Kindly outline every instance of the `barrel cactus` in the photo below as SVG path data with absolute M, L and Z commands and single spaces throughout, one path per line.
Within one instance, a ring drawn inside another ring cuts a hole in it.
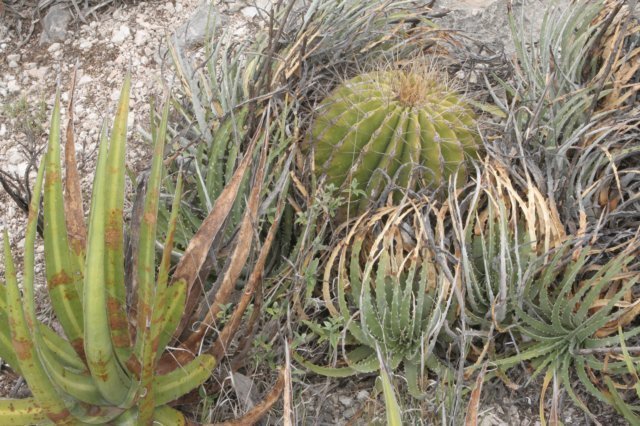
M 400 187 L 414 189 L 418 186 L 435 186 L 445 181 L 456 171 L 463 172 L 465 158 L 477 156 L 478 144 L 474 114 L 462 98 L 433 74 L 413 71 L 369 72 L 356 77 L 339 86 L 320 104 L 316 118 L 311 130 L 311 142 L 315 151 L 315 171 L 318 176 L 326 175 L 326 182 L 341 190 L 358 189 L 348 196 L 352 211 L 363 211 L 370 200 L 379 196 L 388 176 Z M 412 170 L 419 170 L 418 179 L 412 179 Z

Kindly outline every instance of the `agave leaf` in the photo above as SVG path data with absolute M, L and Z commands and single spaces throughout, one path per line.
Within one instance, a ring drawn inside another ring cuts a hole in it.
M 633 412 L 630 407 L 621 397 L 619 393 L 616 389 L 614 384 L 611 378 L 605 375 L 604 380 L 609 390 L 609 394 L 611 398 L 612 405 L 615 407 L 618 412 L 622 414 L 625 419 L 631 424 L 640 424 L 640 417 Z
M 380 373 L 380 377 L 382 384 L 386 411 L 387 425 L 392 426 L 401 426 L 402 422 L 401 413 L 402 411 L 398 403 L 397 398 L 386 367 L 379 348 L 376 349 L 379 363 Z

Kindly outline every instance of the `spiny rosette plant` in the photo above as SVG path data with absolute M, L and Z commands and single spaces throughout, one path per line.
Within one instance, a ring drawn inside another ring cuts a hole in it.
M 350 198 L 354 212 L 362 212 L 371 200 L 375 200 L 390 180 L 401 188 L 413 188 L 420 182 L 424 185 L 433 186 L 445 181 L 457 171 L 459 180 L 464 174 L 467 157 L 476 157 L 479 146 L 474 114 L 462 97 L 447 86 L 437 74 L 416 68 L 411 70 L 381 71 L 362 74 L 346 82 L 334 90 L 318 107 L 310 138 L 314 151 L 315 171 L 318 177 L 326 175 L 326 183 L 342 189 L 349 189 L 355 180 L 358 190 Z M 416 177 L 415 168 L 421 171 Z
M 450 191 L 446 202 L 450 224 L 456 238 L 456 258 L 460 261 L 464 291 L 467 323 L 474 325 L 483 324 L 485 329 L 492 323 L 499 328 L 509 326 L 514 319 L 511 294 L 522 294 L 524 283 L 530 278 L 545 259 L 545 254 L 566 239 L 564 228 L 557 214 L 540 191 L 528 180 L 521 182 L 514 180 L 505 166 L 486 160 L 470 178 L 471 182 L 461 190 Z
M 187 323 L 193 314 L 184 307 L 191 294 L 189 286 L 199 274 L 211 232 L 206 229 L 198 230 L 196 249 L 193 240 L 189 246 L 189 263 L 179 262 L 171 278 L 171 252 L 181 196 L 182 181 L 178 179 L 161 259 L 156 266 L 156 227 L 169 106 L 165 105 L 158 127 L 152 126 L 154 153 L 132 261 L 124 256 L 123 219 L 126 124 L 128 111 L 130 79 L 126 78 L 110 138 L 104 128 L 101 134 L 88 229 L 84 225 L 81 196 L 73 149 L 73 138 L 68 131 L 65 158 L 67 173 L 64 198 L 60 157 L 60 108 L 57 96 L 52 117 L 48 151 L 38 170 L 27 226 L 21 294 L 6 231 L 4 238 L 5 285 L 0 285 L 0 357 L 25 378 L 33 396 L 22 400 L 0 399 L 0 425 L 50 424 L 186 424 L 186 417 L 168 404 L 198 387 L 209 378 L 222 352 L 218 346 L 228 343 L 244 310 L 235 309 L 231 326 L 222 331 L 209 353 L 189 350 L 192 344 L 200 348 L 206 334 L 199 329 L 186 335 L 180 357 L 167 351 L 180 324 Z M 65 336 L 59 335 L 37 318 L 34 297 L 34 247 L 40 198 L 44 182 L 44 249 L 47 285 L 52 305 Z M 134 267 L 135 286 L 127 280 L 126 265 Z M 209 328 L 215 313 L 207 312 L 201 326 Z M 134 298 L 127 304 L 128 291 Z
M 423 398 L 424 369 L 431 369 L 443 380 L 451 380 L 451 371 L 438 357 L 435 350 L 442 327 L 455 314 L 451 308 L 454 294 L 452 276 L 446 261 L 438 260 L 429 244 L 429 232 L 420 223 L 422 217 L 419 209 L 426 207 L 407 202 L 397 206 L 386 207 L 358 218 L 350 232 L 333 249 L 325 266 L 323 284 L 323 298 L 330 315 L 342 326 L 346 334 L 340 346 L 350 348 L 344 355 L 345 366 L 334 368 L 317 366 L 298 358 L 305 366 L 320 374 L 340 377 L 377 371 L 381 368 L 378 351 L 389 368 L 394 372 L 402 363 L 410 394 L 417 398 Z
M 634 269 L 633 262 L 639 252 L 637 242 L 631 243 L 620 253 L 607 260 L 598 260 L 604 253 L 589 246 L 573 248 L 575 242 L 569 241 L 552 254 L 533 279 L 528 279 L 521 294 L 512 294 L 514 308 L 519 321 L 517 331 L 528 338 L 517 350 L 499 355 L 493 362 L 500 370 L 515 367 L 528 360 L 533 369 L 529 382 L 540 374 L 544 374 L 540 406 L 540 416 L 544 419 L 545 393 L 552 380 L 555 387 L 562 385 L 574 402 L 596 421 L 586 402 L 575 393 L 572 376 L 576 375 L 579 381 L 589 394 L 601 401 L 615 407 L 631 424 L 636 424 L 640 419 L 634 412 L 639 408 L 623 401 L 617 389 L 631 389 L 622 382 L 637 381 L 637 368 L 625 348 L 626 342 L 640 334 L 640 329 L 637 325 L 638 307 L 634 288 L 640 279 L 640 273 Z M 552 410 L 551 416 L 557 416 L 557 411 Z

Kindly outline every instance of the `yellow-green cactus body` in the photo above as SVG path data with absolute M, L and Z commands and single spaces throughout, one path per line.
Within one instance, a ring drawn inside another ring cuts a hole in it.
M 311 130 L 311 137 L 315 152 L 315 171 L 318 176 L 326 175 L 326 182 L 342 190 L 350 188 L 355 179 L 358 188 L 367 195 L 363 198 L 356 194 L 350 195 L 350 201 L 358 201 L 357 210 L 362 211 L 370 199 L 377 198 L 389 177 L 399 186 L 408 189 L 412 171 L 419 165 L 422 185 L 438 185 L 454 173 L 464 171 L 464 162 L 467 157 L 474 157 L 478 148 L 478 141 L 474 115 L 468 106 L 452 91 L 429 75 L 397 71 L 367 73 L 350 80 L 340 86 L 322 102 Z

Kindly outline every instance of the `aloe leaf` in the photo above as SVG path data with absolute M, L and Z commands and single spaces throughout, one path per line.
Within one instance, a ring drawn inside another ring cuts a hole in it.
M 118 362 L 111 336 L 107 291 L 105 287 L 105 265 L 106 247 L 105 236 L 107 180 L 107 154 L 106 131 L 103 127 L 94 182 L 88 233 L 87 253 L 83 291 L 85 342 L 84 348 L 89 368 L 98 388 L 105 399 L 111 404 L 118 405 L 124 402 L 130 386 L 130 380 Z
M 164 405 L 163 406 L 157 407 L 154 411 L 153 417 L 153 421 L 154 425 L 165 426 L 187 426 L 187 421 L 182 413 L 168 406 Z
M 124 283 L 124 253 L 123 249 L 124 239 L 123 231 L 125 172 L 125 149 L 131 80 L 129 72 L 124 80 L 110 138 L 109 148 L 105 171 L 105 180 L 109 186 L 109 190 L 104 194 L 105 236 L 104 284 L 106 291 L 108 316 L 114 348 L 120 362 L 124 364 L 130 356 L 131 339 L 126 309 L 126 291 Z
M 154 381 L 153 386 L 155 390 L 155 404 L 159 406 L 175 400 L 191 391 L 206 381 L 210 376 L 216 364 L 215 358 L 207 354 L 203 354 L 188 363 L 167 374 L 154 377 Z
M 34 398 L 27 398 L 25 399 L 0 399 L 0 424 L 7 426 L 20 426 L 32 424 L 39 424 L 46 420 L 47 418 L 44 411 Z
M 157 339 L 157 356 L 160 356 L 171 340 L 174 332 L 179 323 L 182 316 L 186 297 L 186 283 L 183 279 L 165 289 L 162 295 L 158 300 L 157 304 L 163 307 L 164 314 L 153 322 L 158 324 L 158 334 L 154 336 L 154 340 Z
M 164 288 L 157 288 L 155 277 L 155 246 L 159 199 L 163 168 L 163 156 L 166 137 L 169 108 L 170 103 L 166 102 L 162 114 L 161 123 L 157 131 L 157 135 L 145 200 L 145 205 L 140 227 L 140 234 L 138 247 L 137 292 L 137 331 L 135 353 L 142 365 L 141 382 L 141 390 L 144 394 L 139 403 L 139 420 L 143 425 L 152 421 L 154 405 L 154 391 L 152 387 L 156 360 L 157 347 L 153 345 L 153 335 L 154 319 L 160 321 L 162 317 L 154 317 L 153 309 L 156 305 L 156 299 L 160 296 L 157 291 L 163 292 Z M 163 278 L 164 286 L 166 286 L 166 278 Z M 165 262 L 164 271 L 168 268 Z
M 78 291 L 80 287 L 76 282 L 81 276 L 79 271 L 73 270 L 66 225 L 62 184 L 62 174 L 60 162 L 60 95 L 58 91 L 51 120 L 48 148 L 45 158 L 46 168 L 46 181 L 44 199 L 44 236 L 45 268 L 49 293 L 53 307 L 67 337 L 77 351 L 81 351 L 83 344 L 83 312 Z
M 7 311 L 9 325 L 11 330 L 12 345 L 15 349 L 15 353 L 21 374 L 26 379 L 30 389 L 44 413 L 52 418 L 59 419 L 59 423 L 68 423 L 69 412 L 50 380 L 40 361 L 31 332 L 37 325 L 33 322 L 35 315 L 33 301 L 25 303 L 21 296 L 17 281 L 16 272 L 10 248 L 8 235 L 5 228 L 4 233 L 4 249 Z M 33 269 L 34 245 L 40 196 L 45 167 L 44 161 L 39 168 L 33 195 L 30 205 L 28 227 L 25 245 L 25 270 L 24 279 L 25 297 L 29 295 L 33 296 L 33 285 L 34 273 Z M 31 265 L 31 272 L 26 268 Z
M 299 363 L 307 369 L 317 374 L 328 377 L 343 378 L 352 376 L 357 374 L 357 372 L 354 368 L 350 367 L 343 367 L 335 368 L 331 367 L 319 366 L 308 361 L 298 354 L 294 352 L 292 357 Z

